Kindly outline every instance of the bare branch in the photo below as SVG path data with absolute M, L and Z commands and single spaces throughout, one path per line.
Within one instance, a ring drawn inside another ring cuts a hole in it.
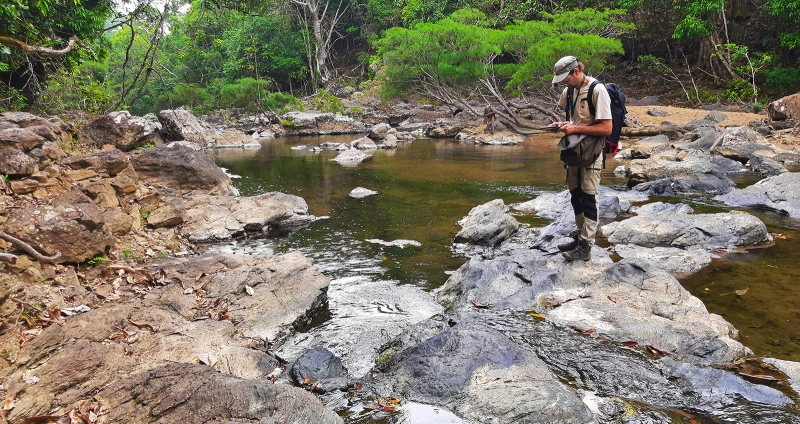
M 45 263 L 52 263 L 61 256 L 61 253 L 59 252 L 52 256 L 45 256 L 39 253 L 32 247 L 27 243 L 0 230 L 0 239 L 7 241 L 18 247 L 38 261 Z
M 40 54 L 52 57 L 62 56 L 72 51 L 76 44 L 82 47 L 87 48 L 87 47 L 77 36 L 73 35 L 68 41 L 67 46 L 61 49 L 56 49 L 42 46 L 30 45 L 22 41 L 12 37 L 0 36 L 0 44 L 15 48 L 26 53 L 31 53 Z

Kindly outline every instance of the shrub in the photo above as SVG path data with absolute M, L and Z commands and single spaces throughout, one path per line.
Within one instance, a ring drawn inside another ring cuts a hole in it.
M 766 78 L 764 86 L 767 91 L 778 96 L 782 96 L 800 91 L 800 68 L 786 68 L 778 66 L 766 71 Z
M 263 105 L 274 112 L 280 114 L 288 112 L 288 111 L 302 109 L 303 105 L 301 101 L 295 97 L 293 95 L 279 92 L 271 93 L 266 96 L 263 101 Z
M 341 100 L 324 89 L 319 89 L 317 93 L 311 98 L 310 103 L 317 111 L 344 114 L 345 112 L 345 106 Z
M 223 107 L 239 107 L 249 109 L 256 109 L 260 99 L 268 95 L 267 87 L 273 82 L 271 81 L 247 77 L 239 79 L 234 84 L 224 84 L 220 90 L 220 97 Z

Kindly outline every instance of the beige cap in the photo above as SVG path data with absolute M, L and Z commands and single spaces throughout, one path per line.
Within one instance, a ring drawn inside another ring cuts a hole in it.
M 554 66 L 554 75 L 552 83 L 555 84 L 559 83 L 565 79 L 574 68 L 578 67 L 578 61 L 576 57 L 572 56 L 565 56 L 560 59 Z

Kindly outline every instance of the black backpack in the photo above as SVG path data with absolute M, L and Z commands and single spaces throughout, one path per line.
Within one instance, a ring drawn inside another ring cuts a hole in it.
M 609 95 L 611 102 L 612 124 L 612 133 L 606 137 L 606 143 L 604 151 L 606 153 L 614 154 L 618 152 L 619 148 L 618 144 L 621 133 L 621 129 L 624 125 L 624 119 L 627 114 L 626 103 L 626 96 L 620 87 L 613 83 L 603 83 Z M 593 101 L 593 93 L 595 85 L 601 82 L 594 80 L 590 86 L 587 95 L 588 105 L 590 113 L 594 116 L 596 110 Z M 567 95 L 567 105 L 571 104 L 573 96 L 573 89 L 569 87 Z M 569 106 L 565 107 L 566 119 L 570 121 L 570 115 Z

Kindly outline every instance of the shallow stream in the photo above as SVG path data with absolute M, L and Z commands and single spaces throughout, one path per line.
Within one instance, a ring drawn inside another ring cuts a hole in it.
M 302 251 L 330 279 L 330 315 L 318 326 L 294 338 L 282 348 L 281 354 L 290 358 L 308 346 L 322 344 L 341 357 L 352 375 L 363 375 L 375 360 L 375 349 L 407 327 L 441 310 L 424 292 L 440 286 L 467 259 L 453 256 L 449 246 L 459 227 L 455 224 L 475 206 L 500 197 L 508 204 L 529 200 L 544 191 L 563 191 L 564 172 L 555 147 L 557 137 L 545 135 L 532 138 L 518 146 L 478 146 L 449 139 L 421 140 L 399 144 L 399 149 L 375 151 L 371 159 L 350 168 L 331 161 L 338 152 L 327 150 L 314 154 L 308 149 L 323 142 L 351 142 L 356 136 L 307 137 L 267 140 L 259 150 L 220 150 L 215 153 L 216 162 L 238 178 L 233 182 L 245 196 L 278 191 L 303 197 L 314 216 L 326 217 L 285 239 L 254 239 L 217 246 L 215 250 L 257 254 Z M 760 355 L 800 362 L 800 290 L 794 288 L 800 273 L 800 222 L 771 213 L 751 211 L 765 221 L 773 232 L 782 234 L 771 247 L 739 253 L 724 253 L 702 272 L 680 278 L 686 288 L 705 302 L 710 311 L 722 315 L 740 331 L 740 340 Z M 624 191 L 626 181 L 611 172 L 618 165 L 609 159 L 601 184 Z M 379 192 L 361 200 L 347 196 L 357 186 Z M 717 212 L 720 206 L 704 202 L 691 205 L 699 212 Z M 545 220 L 521 215 L 517 220 L 535 226 L 547 225 Z M 412 240 L 422 245 L 388 246 L 394 240 Z M 443 422 L 458 422 L 457 418 L 441 416 Z M 420 406 L 421 412 L 445 414 Z M 747 288 L 741 296 L 735 292 Z

